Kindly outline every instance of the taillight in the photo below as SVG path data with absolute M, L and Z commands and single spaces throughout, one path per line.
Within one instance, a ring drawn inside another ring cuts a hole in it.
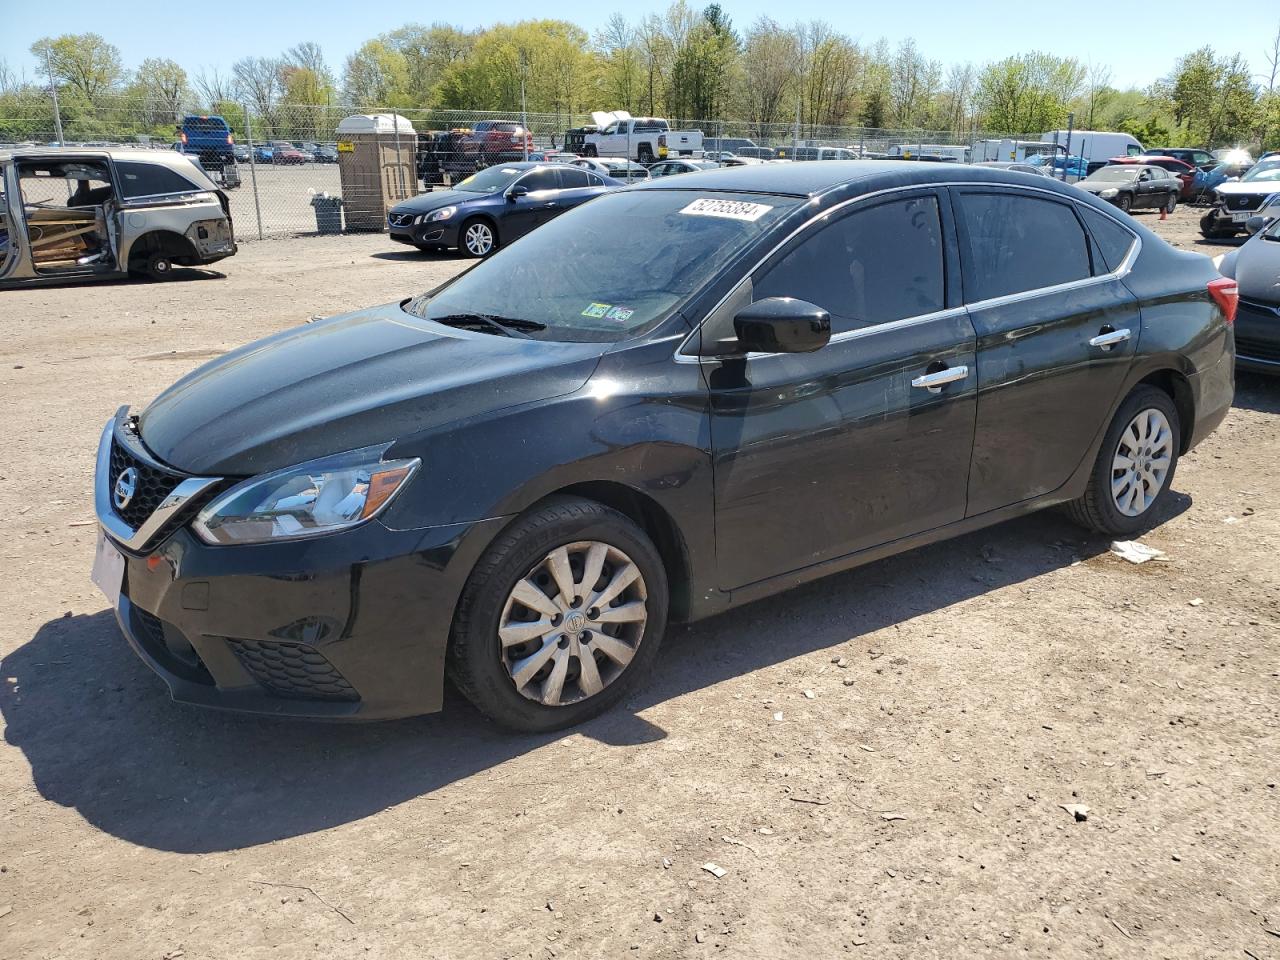
M 1212 300 L 1221 308 L 1226 324 L 1233 324 L 1236 317 L 1239 298 L 1238 285 L 1235 279 L 1221 277 L 1211 281 L 1206 285 Z

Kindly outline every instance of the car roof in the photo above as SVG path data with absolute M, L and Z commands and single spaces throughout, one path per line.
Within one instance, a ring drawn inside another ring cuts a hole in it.
M 16 160 L 52 161 L 77 158 L 100 159 L 110 158 L 117 161 L 153 163 L 173 169 L 189 179 L 193 179 L 203 190 L 218 190 L 217 186 L 209 179 L 207 174 L 189 155 L 170 149 L 104 148 L 44 147 L 31 149 L 16 149 L 0 151 L 0 163 Z
M 756 193 L 811 197 L 836 193 L 854 195 L 903 186 L 955 183 L 1030 185 L 1035 176 L 1035 187 L 1057 191 L 1078 200 L 1077 192 L 1048 178 L 996 168 L 954 164 L 936 164 L 890 160 L 838 160 L 829 161 L 723 167 L 686 174 L 678 178 L 661 178 L 636 185 L 635 190 L 659 189 L 700 190 Z

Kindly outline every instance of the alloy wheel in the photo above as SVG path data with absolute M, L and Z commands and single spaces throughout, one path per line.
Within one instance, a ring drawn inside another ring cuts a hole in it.
M 527 572 L 510 591 L 499 621 L 500 654 L 504 668 L 522 696 L 553 708 L 579 702 L 600 692 L 622 675 L 636 654 L 648 619 L 647 590 L 638 566 L 622 550 L 599 541 L 580 541 L 553 549 Z
M 1173 446 L 1173 434 L 1168 420 L 1159 409 L 1148 408 L 1139 411 L 1122 432 L 1113 460 L 1112 469 L 1112 497 L 1114 505 L 1124 516 L 1135 517 L 1141 515 L 1149 508 L 1163 489 L 1172 462 Z
M 486 223 L 479 222 L 469 225 L 465 231 L 464 242 L 469 252 L 476 256 L 483 256 L 489 253 L 493 246 L 493 233 Z

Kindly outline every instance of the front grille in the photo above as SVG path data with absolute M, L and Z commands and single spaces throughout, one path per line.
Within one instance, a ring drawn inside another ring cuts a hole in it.
M 240 662 L 256 681 L 276 695 L 285 698 L 352 702 L 361 699 L 356 691 L 335 667 L 312 646 L 300 643 L 227 638 L 228 643 Z
M 414 214 L 390 214 L 388 218 L 390 225 L 400 227 L 411 225 Z
M 1236 350 L 1237 356 L 1247 359 L 1259 360 L 1274 363 L 1280 363 L 1280 344 L 1238 337 L 1236 341 Z
M 110 459 L 110 471 L 106 481 L 113 487 L 122 472 L 131 467 L 137 471 L 138 479 L 135 492 L 129 503 L 123 508 L 117 507 L 113 493 L 112 506 L 118 516 L 136 531 L 151 515 L 160 504 L 184 479 L 183 475 L 157 469 L 135 457 L 117 440 L 113 438 Z
M 1226 200 L 1226 205 L 1227 209 L 1234 212 L 1241 211 L 1248 211 L 1260 208 L 1265 197 L 1258 195 L 1229 195 Z

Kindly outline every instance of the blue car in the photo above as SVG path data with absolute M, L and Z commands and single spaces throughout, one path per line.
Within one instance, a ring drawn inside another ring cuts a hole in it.
M 1054 177 L 1061 178 L 1065 169 L 1067 176 L 1082 179 L 1088 175 L 1086 159 L 1075 154 L 1069 157 L 1057 156 L 1050 156 L 1046 154 L 1029 158 L 1026 162 L 1036 166 L 1051 167 Z
M 272 163 L 274 159 L 274 148 L 269 144 L 260 144 L 255 146 L 253 151 L 255 163 Z
M 387 215 L 391 239 L 427 251 L 457 248 L 464 257 L 481 258 L 570 209 L 624 184 L 611 178 L 566 164 L 522 161 L 492 166 L 465 179 L 449 190 L 428 192 L 396 205 Z

